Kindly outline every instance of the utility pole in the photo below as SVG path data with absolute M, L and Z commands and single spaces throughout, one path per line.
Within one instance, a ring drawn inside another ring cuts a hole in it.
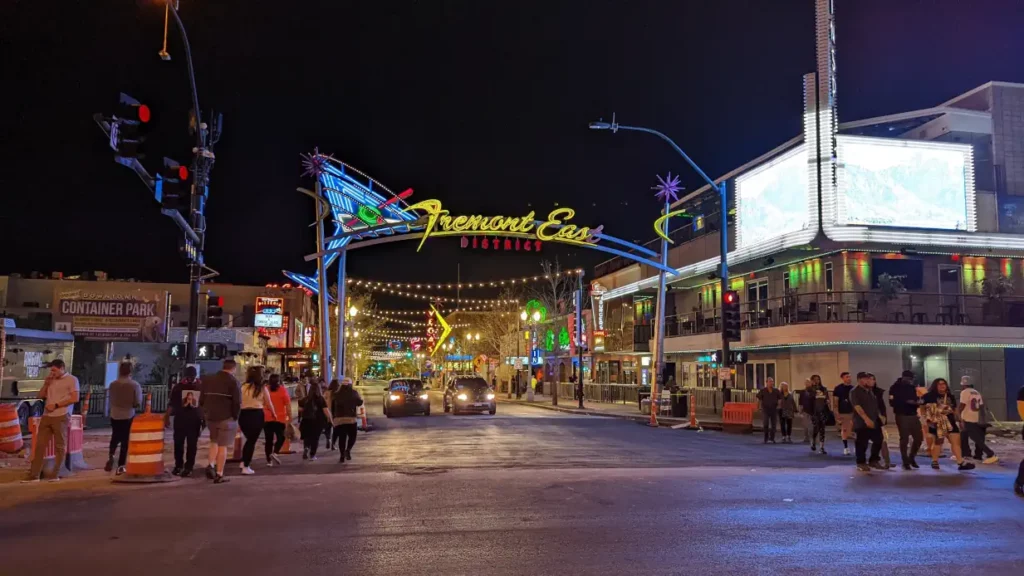
M 576 322 L 578 362 L 577 385 L 578 408 L 584 409 L 584 386 L 583 377 L 584 373 L 583 354 L 583 332 L 582 313 L 584 293 L 583 290 L 583 279 L 584 273 L 581 268 L 578 275 L 578 286 L 577 315 Z

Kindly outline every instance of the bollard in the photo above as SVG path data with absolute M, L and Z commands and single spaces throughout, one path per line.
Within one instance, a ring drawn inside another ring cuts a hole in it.
M 151 394 L 147 394 L 144 413 L 135 416 L 131 425 L 125 474 L 113 478 L 114 483 L 152 483 L 177 481 L 181 478 L 170 474 L 163 466 L 164 437 L 163 416 L 151 413 Z
M 91 396 L 91 391 L 86 393 L 86 395 L 83 401 L 81 410 L 82 426 L 83 430 L 87 429 L 87 419 L 89 411 Z
M 152 400 L 152 393 L 146 393 L 145 399 L 144 412 L 148 414 L 151 412 Z
M 279 453 L 282 454 L 293 454 L 296 452 L 291 448 L 291 444 L 289 436 L 292 432 L 291 419 L 290 421 L 290 417 L 285 423 L 284 442 L 281 449 Z
M 0 405 L 0 452 L 9 453 L 15 453 L 22 450 L 24 443 L 21 431 L 20 420 L 17 411 L 17 407 L 12 404 Z

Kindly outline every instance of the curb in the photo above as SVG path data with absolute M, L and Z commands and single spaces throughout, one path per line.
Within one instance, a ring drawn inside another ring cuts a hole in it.
M 649 416 L 640 414 L 634 415 L 611 413 L 607 412 L 575 408 L 566 408 L 559 406 L 532 403 L 498 398 L 499 403 L 518 405 L 572 414 L 620 419 L 645 424 L 649 422 Z M 660 427 L 670 427 L 674 425 L 690 423 L 688 418 L 658 417 Z M 721 430 L 723 425 L 719 422 L 710 422 L 708 423 L 701 423 L 701 427 L 706 430 Z

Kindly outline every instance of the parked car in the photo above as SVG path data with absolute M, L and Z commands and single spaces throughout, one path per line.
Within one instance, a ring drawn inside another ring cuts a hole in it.
M 444 392 L 443 406 L 445 412 L 451 412 L 456 415 L 466 412 L 481 412 L 486 411 L 493 416 L 496 412 L 496 405 L 495 394 L 485 379 L 481 377 L 467 377 L 459 376 L 452 379 Z
M 430 402 L 428 392 L 430 387 L 424 385 L 420 379 L 391 379 L 383 396 L 383 411 L 386 417 L 414 414 L 430 415 Z

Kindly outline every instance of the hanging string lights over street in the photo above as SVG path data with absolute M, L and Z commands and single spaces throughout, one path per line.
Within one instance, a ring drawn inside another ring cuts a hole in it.
M 412 326 L 421 326 L 426 327 L 429 322 L 423 321 L 408 320 L 400 318 L 396 318 L 385 315 L 380 315 L 372 313 L 368 313 L 367 316 L 385 321 L 391 323 L 397 323 Z M 454 328 L 470 326 L 468 323 L 458 323 L 454 324 L 449 325 Z
M 439 302 L 459 304 L 461 308 L 467 308 L 460 305 L 465 304 L 476 305 L 473 309 L 481 310 L 485 307 L 500 305 L 517 304 L 517 301 L 512 299 L 478 299 L 456 298 L 445 297 L 429 294 L 423 294 L 382 287 L 374 287 L 357 280 L 352 285 L 357 287 L 361 286 L 371 292 L 386 294 L 434 302 Z
M 496 288 L 507 286 L 524 285 L 531 282 L 547 281 L 554 277 L 573 277 L 582 273 L 582 269 L 572 269 L 558 272 L 554 274 L 546 274 L 507 279 L 478 282 L 432 283 L 384 282 L 365 279 L 351 278 L 347 280 L 350 285 L 363 286 L 370 288 L 403 289 L 450 290 Z

